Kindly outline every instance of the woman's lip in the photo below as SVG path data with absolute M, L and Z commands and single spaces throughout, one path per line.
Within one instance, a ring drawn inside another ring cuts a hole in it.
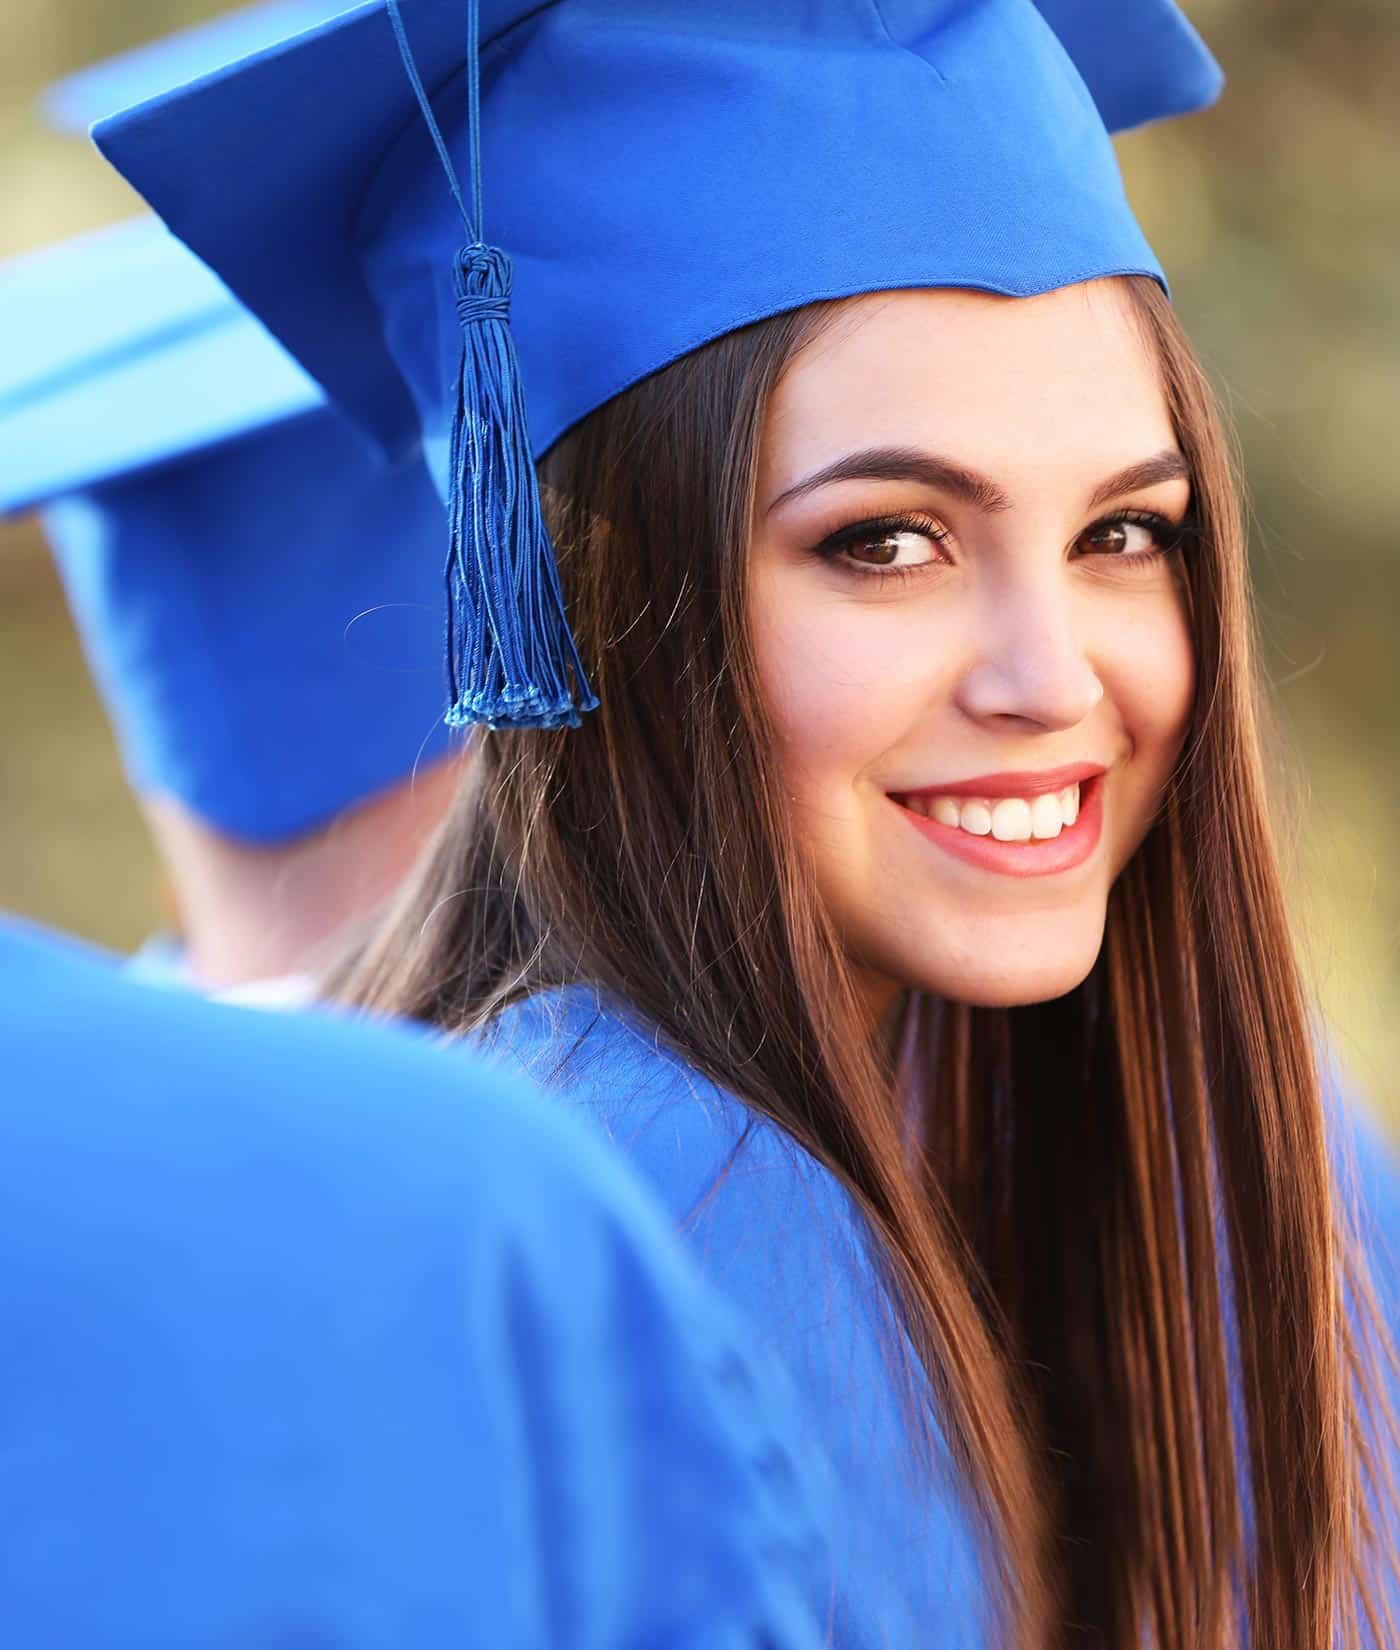
M 1042 771 L 1011 771 L 985 775 L 962 781 L 924 786 L 897 793 L 895 798 L 947 796 L 969 798 L 1002 799 L 1012 797 L 1028 797 L 1061 790 L 1075 783 L 1082 783 L 1106 772 L 1104 764 L 1082 762 Z
M 1075 825 L 1064 827 L 1057 838 L 1022 842 L 1003 842 L 991 836 L 978 836 L 911 811 L 890 797 L 904 819 L 927 839 L 955 857 L 979 868 L 1014 877 L 1029 877 L 1056 874 L 1076 868 L 1090 858 L 1100 839 L 1103 821 L 1103 786 L 1098 777 L 1102 770 L 1082 782 L 1080 809 Z

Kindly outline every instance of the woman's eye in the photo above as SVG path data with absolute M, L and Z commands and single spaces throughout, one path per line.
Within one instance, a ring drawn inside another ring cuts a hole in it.
M 1077 542 L 1084 553 L 1125 558 L 1156 555 L 1172 549 L 1180 532 L 1165 518 L 1134 519 L 1130 517 L 1119 517 L 1097 523 L 1084 531 Z
M 845 547 L 845 554 L 853 561 L 880 567 L 920 565 L 933 559 L 933 543 L 926 534 L 904 530 L 861 541 Z
M 832 536 L 821 548 L 825 555 L 849 565 L 875 573 L 910 570 L 940 560 L 938 545 L 942 535 L 932 524 L 902 523 L 863 523 Z

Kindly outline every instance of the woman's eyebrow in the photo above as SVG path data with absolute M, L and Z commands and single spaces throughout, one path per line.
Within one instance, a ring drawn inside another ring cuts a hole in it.
M 1096 487 L 1088 502 L 1088 508 L 1092 509 L 1115 498 L 1170 481 L 1190 480 L 1190 468 L 1183 454 L 1175 449 L 1167 449 L 1147 459 L 1123 469 Z
M 913 481 L 951 494 L 987 513 L 1009 510 L 1013 503 L 1003 489 L 983 475 L 936 454 L 918 448 L 880 447 L 854 451 L 809 474 L 778 495 L 767 508 L 768 513 L 795 499 L 832 484 L 850 480 Z M 1176 449 L 1167 449 L 1118 472 L 1096 487 L 1087 505 L 1090 509 L 1117 497 L 1167 482 L 1191 478 L 1186 458 Z
M 836 482 L 856 480 L 912 481 L 950 493 L 986 512 L 1010 510 L 1012 502 L 1004 491 L 986 477 L 935 454 L 917 448 L 879 447 L 851 452 L 808 475 L 778 495 L 768 506 L 768 513 L 789 501 Z

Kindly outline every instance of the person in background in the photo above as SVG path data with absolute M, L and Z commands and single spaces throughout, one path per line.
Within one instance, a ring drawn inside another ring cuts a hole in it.
M 0 366 L 0 512 L 39 505 L 84 646 L 173 891 L 181 934 L 153 938 L 138 958 L 144 972 L 272 1002 L 303 994 L 302 974 L 333 937 L 375 908 L 396 885 L 438 820 L 455 783 L 438 656 L 444 616 L 440 506 L 414 454 L 387 462 L 329 407 L 318 388 L 157 223 L 144 219 L 13 263 L 0 273 L 6 347 Z M 57 130 L 82 135 L 100 117 L 343 10 L 334 0 L 275 0 L 231 12 L 83 69 L 48 89 L 42 111 Z
M 85 650 L 174 892 L 181 927 L 177 944 L 148 947 L 140 966 L 206 988 L 250 987 L 297 976 L 334 937 L 390 895 L 440 818 L 459 769 L 443 720 L 441 506 L 416 454 L 385 461 L 198 261 L 146 217 L 14 260 L 0 269 L 0 308 L 7 340 L 0 361 L 0 512 L 39 508 Z
M 712 1278 L 786 1366 L 839 1480 L 833 1639 L 844 1648 L 986 1644 L 1026 1650 L 1352 1650 L 1394 1643 L 1385 1336 L 1351 1218 L 1278 878 L 1253 709 L 1247 558 L 1226 433 L 1122 188 L 1109 132 L 1209 103 L 1220 71 L 1168 0 L 384 0 L 102 125 L 98 145 L 365 428 L 389 443 L 417 432 L 449 511 L 451 715 L 491 726 L 435 847 L 340 983 L 353 1004 L 412 1016 L 520 1062 L 614 1139 L 656 1188 Z M 1394 1244 L 1388 1162 L 1358 1180 L 1373 1244 Z
M 817 1650 L 823 1625 L 805 1606 L 826 1573 L 823 1466 L 798 1446 L 787 1393 L 701 1283 L 657 1210 L 610 1153 L 515 1077 L 429 1045 L 422 1035 L 310 1014 L 268 1015 L 154 987 L 71 943 L 0 919 L 0 1442 L 0 1642 L 49 1650 L 290 1650 L 601 1650 L 688 1645 L 739 1650 Z

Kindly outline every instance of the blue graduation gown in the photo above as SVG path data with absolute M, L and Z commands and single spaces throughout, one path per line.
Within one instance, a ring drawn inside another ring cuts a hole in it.
M 402 1030 L 239 1010 L 131 982 L 104 961 L 0 923 L 0 1644 L 57 1650 L 649 1650 L 658 1645 L 805 1649 L 817 1641 L 807 1604 L 823 1587 L 813 1473 L 789 1438 L 787 1394 L 775 1394 L 643 1192 L 596 1140 L 517 1081 Z
M 836 1569 L 831 1599 L 832 1643 L 844 1650 L 967 1650 L 989 1641 L 983 1623 L 984 1590 L 972 1531 L 940 1440 L 934 1439 L 934 1459 L 921 1469 L 906 1421 L 907 1408 L 886 1349 L 907 1344 L 885 1308 L 856 1210 L 838 1181 L 787 1136 L 662 1047 L 651 1029 L 586 987 L 538 995 L 506 1011 L 483 1035 L 484 1044 L 529 1071 L 601 1127 L 673 1213 L 710 1281 L 738 1308 L 765 1346 L 789 1371 L 802 1406 L 801 1421 L 826 1448 L 838 1495 L 831 1528 Z
M 960 1650 L 987 1642 L 984 1586 L 971 1529 L 944 1454 L 920 1472 L 904 1417 L 908 1411 L 884 1348 L 906 1344 L 882 1307 L 860 1220 L 840 1183 L 789 1138 L 662 1046 L 653 1028 L 589 987 L 539 995 L 507 1011 L 480 1039 L 542 1080 L 571 1107 L 593 1119 L 653 1186 L 687 1236 L 709 1277 L 747 1318 L 754 1332 L 786 1366 L 803 1402 L 802 1420 L 826 1446 L 837 1487 L 833 1643 L 846 1650 L 919 1645 L 922 1650 Z M 1349 1146 L 1356 1168 L 1343 1190 L 1358 1200 L 1359 1220 L 1391 1329 L 1400 1333 L 1400 1175 L 1376 1129 L 1357 1117 Z

